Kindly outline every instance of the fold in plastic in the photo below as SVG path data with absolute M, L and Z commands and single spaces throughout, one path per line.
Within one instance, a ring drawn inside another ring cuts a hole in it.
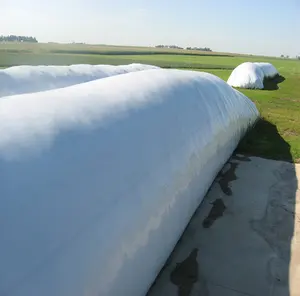
M 241 64 L 233 70 L 227 82 L 230 86 L 249 89 L 264 89 L 264 78 L 272 78 L 279 74 L 275 67 L 269 63 L 255 63 L 247 62 Z
M 80 65 L 60 66 L 14 66 L 0 71 L 0 97 L 18 94 L 29 93 L 43 91 L 65 87 L 98 79 L 126 73 L 151 69 L 159 69 L 155 66 L 142 64 L 133 64 L 117 66 L 107 65 L 98 65 L 78 64 Z
M 111 77 L 66 88 L 31 94 L 12 96 L 0 101 L 0 220 L 0 295 L 11 296 L 118 296 L 122 295 L 139 296 L 145 295 L 219 171 L 235 149 L 240 140 L 257 119 L 259 115 L 255 105 L 245 96 L 214 75 L 190 71 L 170 70 L 149 70 Z

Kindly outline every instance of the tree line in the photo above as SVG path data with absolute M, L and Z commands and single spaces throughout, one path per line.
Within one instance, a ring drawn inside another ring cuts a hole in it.
M 176 45 L 157 45 L 154 47 L 159 48 L 164 48 L 179 49 L 185 49 Z
M 0 42 L 27 42 L 36 43 L 38 42 L 36 38 L 31 36 L 23 36 L 11 35 L 5 36 L 1 35 L 0 38 Z
M 212 50 L 210 48 L 206 47 L 203 48 L 199 47 L 188 47 L 185 49 L 190 50 L 194 50 L 205 51 L 212 52 Z
M 211 52 L 212 50 L 210 48 L 206 47 L 186 47 L 185 49 L 188 50 L 192 50 L 207 51 Z M 157 48 L 161 48 L 178 49 L 184 49 L 183 47 L 180 47 L 176 45 L 158 45 L 154 46 Z

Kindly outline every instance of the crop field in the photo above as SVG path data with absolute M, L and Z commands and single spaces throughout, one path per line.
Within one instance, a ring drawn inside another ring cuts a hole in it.
M 208 72 L 216 75 L 226 81 L 232 70 L 242 62 L 271 62 L 285 79 L 282 83 L 278 85 L 279 89 L 269 90 L 240 90 L 254 101 L 261 113 L 262 119 L 240 144 L 238 151 L 245 154 L 289 161 L 300 162 L 300 60 L 284 59 L 233 54 L 182 50 L 162 49 L 139 47 L 126 47 L 71 44 L 67 45 L 57 44 L 25 44 L 10 43 L 12 44 L 0 44 L 0 67 L 4 68 L 17 65 L 39 65 L 43 64 L 62 65 L 78 64 L 82 63 L 91 64 L 126 64 L 135 62 L 151 64 L 166 68 L 177 68 Z

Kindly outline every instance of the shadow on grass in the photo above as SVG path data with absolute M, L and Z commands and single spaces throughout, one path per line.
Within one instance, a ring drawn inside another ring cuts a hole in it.
M 283 76 L 279 75 L 278 75 L 273 78 L 268 78 L 264 79 L 264 90 L 275 90 L 279 89 L 279 88 L 278 84 L 282 83 L 285 79 Z
M 249 131 L 247 135 L 243 138 L 238 147 L 236 151 L 238 153 L 251 156 L 256 156 L 265 158 L 269 159 L 280 160 L 290 162 L 294 161 L 292 156 L 290 152 L 290 146 L 279 134 L 276 126 L 268 121 L 264 119 L 260 119 L 252 130 Z

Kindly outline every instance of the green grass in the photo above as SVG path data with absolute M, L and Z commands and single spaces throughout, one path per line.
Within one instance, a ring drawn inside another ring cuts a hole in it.
M 277 159 L 292 160 L 296 162 L 300 162 L 300 75 L 300 71 L 297 73 L 291 73 L 287 70 L 283 69 L 281 74 L 285 77 L 285 81 L 279 84 L 279 89 L 274 91 L 244 90 L 240 90 L 246 95 L 256 104 L 264 120 L 258 124 L 252 133 L 249 133 L 247 140 L 242 143 L 241 146 L 243 150 L 254 155 L 263 156 L 267 158 Z M 286 153 L 283 152 L 285 145 L 282 145 L 278 142 L 289 144 L 290 156 Z
M 19 52 L 48 53 L 63 53 L 78 54 L 82 53 L 89 54 L 112 54 L 110 55 L 119 54 L 169 54 L 167 53 L 175 54 L 212 55 L 233 56 L 233 54 L 227 53 L 221 53 L 201 51 L 190 50 L 170 49 L 161 49 L 150 47 L 127 46 L 95 45 L 73 44 L 43 43 L 0 43 L 0 51 L 13 52 Z
M 46 64 L 67 65 L 76 63 L 103 64 L 125 64 L 134 62 L 147 63 L 163 67 L 189 69 L 208 72 L 227 80 L 233 68 L 245 61 L 254 61 L 271 62 L 286 79 L 279 85 L 279 89 L 270 91 L 264 90 L 240 90 L 252 100 L 254 101 L 260 112 L 263 119 L 256 126 L 245 138 L 237 150 L 242 153 L 276 159 L 300 162 L 300 61 L 275 58 L 239 55 L 224 53 L 217 53 L 161 49 L 138 47 L 122 47 L 114 46 L 43 44 L 28 44 L 0 44 L 0 68 L 23 64 L 33 65 Z
M 254 129 L 245 137 L 238 148 L 238 152 L 249 155 L 258 156 L 273 159 L 300 162 L 300 61 L 291 64 L 290 61 L 284 61 L 283 66 L 281 68 L 281 74 L 285 77 L 285 81 L 279 84 L 279 89 L 270 91 L 266 90 L 252 90 L 238 89 L 253 101 L 256 105 L 261 114 L 262 120 L 258 122 Z M 231 71 L 225 70 L 221 70 L 201 69 L 201 71 L 209 72 L 225 80 L 229 77 Z

